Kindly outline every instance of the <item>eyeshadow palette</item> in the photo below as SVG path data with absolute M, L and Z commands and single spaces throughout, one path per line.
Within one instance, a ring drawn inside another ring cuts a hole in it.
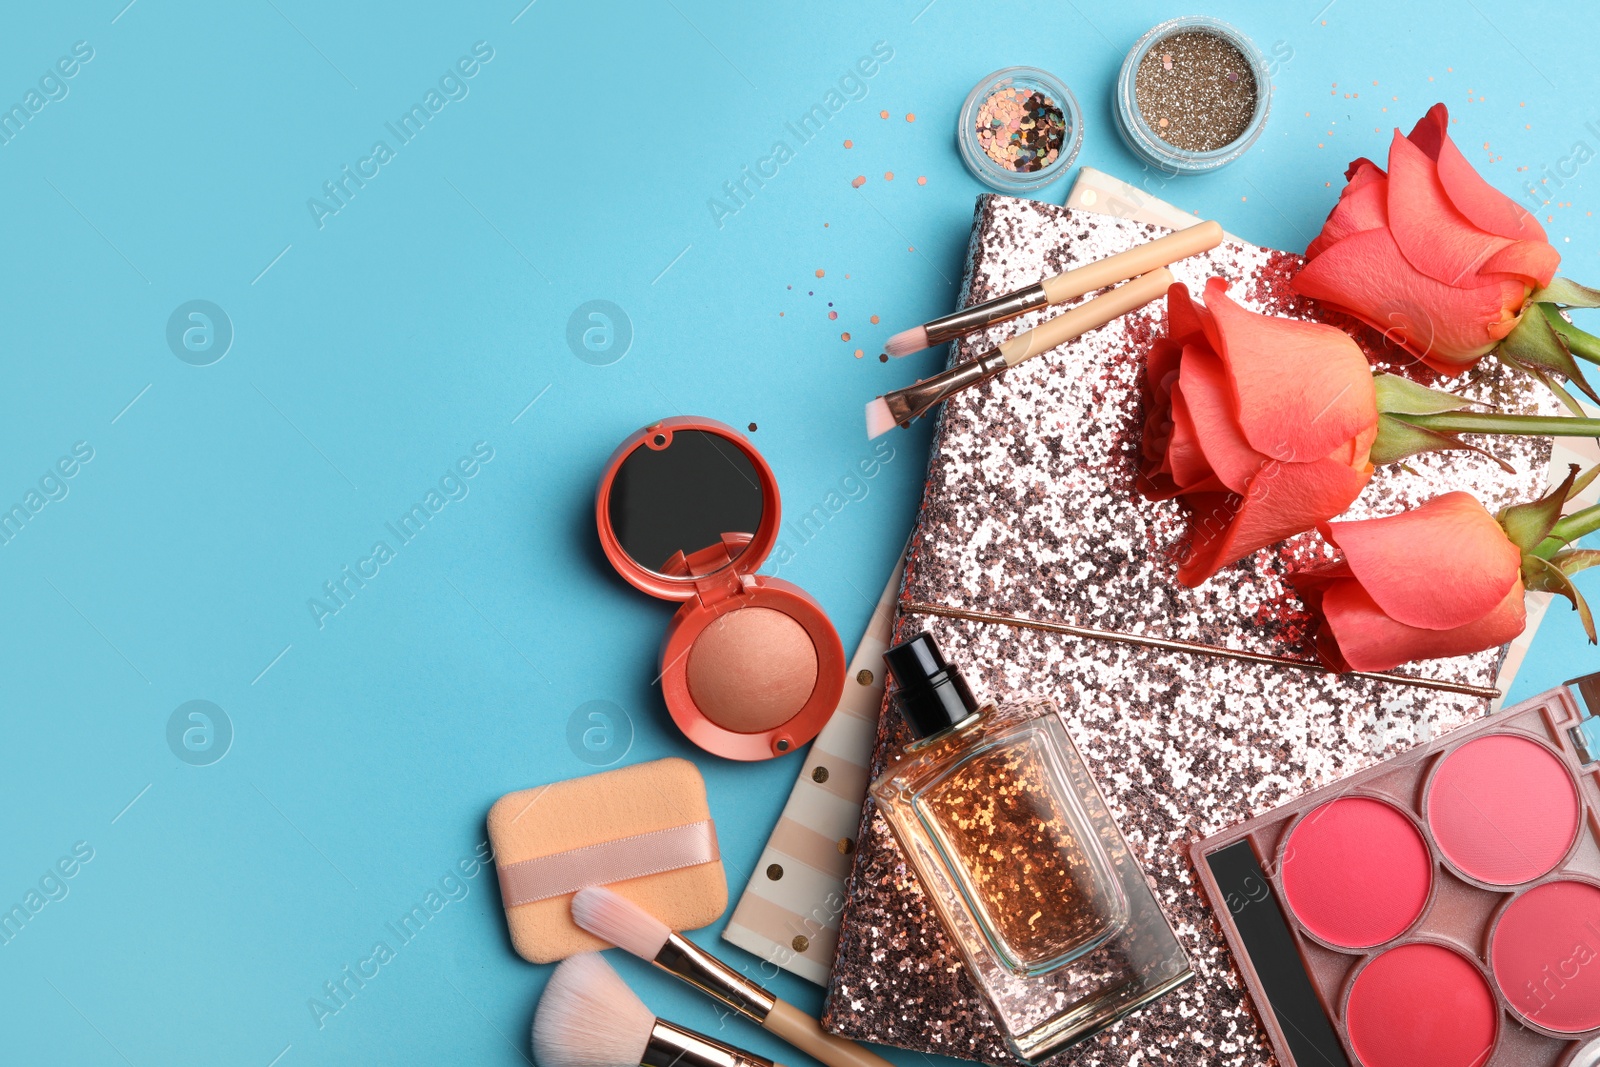
M 1286 1067 L 1591 1067 L 1600 1065 L 1600 710 L 1600 674 L 1592 674 L 1472 724 L 1197 843 L 1191 849 L 1197 872 L 1280 1062 Z

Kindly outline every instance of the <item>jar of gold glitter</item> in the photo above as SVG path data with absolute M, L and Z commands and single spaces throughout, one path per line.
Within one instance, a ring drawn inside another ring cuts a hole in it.
M 1001 69 L 980 80 L 967 97 L 958 116 L 957 142 L 963 161 L 974 176 L 992 188 L 1009 193 L 1027 193 L 1049 184 L 1070 169 L 1082 143 L 1082 114 L 1074 95 L 1061 81 L 1043 70 L 1020 65 Z
M 1259 137 L 1267 121 L 1272 91 L 1267 61 L 1250 39 L 1228 23 L 1206 16 L 1189 16 L 1160 23 L 1140 38 L 1126 56 L 1117 80 L 1115 110 L 1119 134 L 1140 160 L 1170 175 L 1206 173 L 1240 158 Z

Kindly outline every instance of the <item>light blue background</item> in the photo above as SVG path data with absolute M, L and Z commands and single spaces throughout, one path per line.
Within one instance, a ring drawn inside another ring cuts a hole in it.
M 696 753 L 672 729 L 650 680 L 669 608 L 620 582 L 597 552 L 590 514 L 596 472 L 619 439 L 655 417 L 694 412 L 745 427 L 776 470 L 791 512 L 818 504 L 867 454 L 861 404 L 939 364 L 938 352 L 885 366 L 874 358 L 888 333 L 951 308 L 976 192 L 953 147 L 953 112 L 981 74 L 1014 62 L 1045 66 L 1073 86 L 1088 117 L 1081 162 L 1126 175 L 1137 170 L 1110 127 L 1110 87 L 1124 51 L 1155 21 L 1191 10 L 1146 4 L 715 4 L 702 0 L 423 4 L 96 0 L 12 9 L 0 39 L 0 104 L 17 101 L 79 40 L 95 55 L 0 153 L 4 388 L 0 388 L 0 504 L 14 504 L 79 440 L 95 455 L 0 553 L 0 905 L 10 908 L 79 840 L 95 856 L 0 954 L 0 1062 L 21 1064 L 520 1063 L 543 970 L 513 957 L 487 872 L 319 1030 L 306 1002 L 357 960 L 481 841 L 484 812 L 501 793 L 589 770 L 565 742 L 567 718 L 586 701 L 613 701 L 632 722 L 631 760 Z M 1505 190 L 1600 142 L 1592 31 L 1563 3 L 1224 2 L 1207 9 L 1293 56 L 1281 65 L 1269 128 L 1249 157 L 1211 177 L 1175 181 L 1162 194 L 1259 241 L 1297 249 L 1317 230 L 1352 156 L 1384 157 L 1389 131 L 1444 99 L 1465 153 Z M 927 426 L 891 437 L 896 457 L 782 571 L 822 600 L 852 648 L 911 522 L 922 480 Z M 742 886 L 798 768 L 796 759 L 743 766 L 702 758 L 734 893 Z M 377 139 L 479 40 L 494 57 L 340 212 L 317 227 L 306 202 Z M 480 441 L 493 461 L 320 630 L 307 604 Z M 706 205 L 880 40 L 894 55 L 818 136 L 719 228 Z M 1591 173 L 1583 168 L 1540 214 L 1576 278 L 1600 279 Z M 589 299 L 614 300 L 633 322 L 632 350 L 610 367 L 579 361 L 564 341 L 568 314 Z M 204 768 L 179 762 L 165 740 L 169 715 L 193 698 L 221 705 L 237 734 L 225 759 Z M 1524 697 L 1597 663 L 1571 612 L 1556 605 L 1516 689 Z M 225 308 L 236 336 L 222 361 L 196 368 L 168 350 L 167 317 L 192 298 Z M 657 1012 L 714 1031 L 712 1007 L 629 960 L 618 963 Z M 820 992 L 785 975 L 776 988 L 811 1009 Z M 759 1031 L 729 1033 L 767 1055 L 781 1051 Z

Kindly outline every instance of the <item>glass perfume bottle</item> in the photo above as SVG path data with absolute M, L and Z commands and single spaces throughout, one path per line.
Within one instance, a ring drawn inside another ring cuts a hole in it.
M 1028 700 L 1003 706 L 978 702 L 959 670 L 947 664 L 931 636 L 920 633 L 886 653 L 895 702 L 917 739 L 891 760 L 871 791 L 926 896 L 934 906 L 1012 1048 L 1022 1058 L 1036 1063 L 1192 977 L 1188 963 L 1051 700 Z

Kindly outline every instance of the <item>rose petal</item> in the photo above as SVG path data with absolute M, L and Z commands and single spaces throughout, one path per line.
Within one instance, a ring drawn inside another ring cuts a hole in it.
M 1220 353 L 1227 366 L 1243 436 L 1254 451 L 1284 462 L 1306 462 L 1324 457 L 1377 423 L 1376 398 L 1368 360 L 1346 333 L 1328 325 L 1258 314 L 1245 309 L 1208 284 L 1207 303 L 1224 343 Z M 1224 480 L 1239 491 L 1219 465 Z
M 1174 391 L 1172 399 L 1172 432 L 1161 469 L 1168 475 L 1179 493 L 1228 491 L 1208 462 L 1183 392 L 1179 389 Z
M 1341 558 L 1316 564 L 1290 573 L 1287 580 L 1318 624 L 1313 633 L 1313 644 L 1319 657 L 1331 670 L 1342 672 L 1350 669 L 1339 650 L 1323 615 L 1323 601 L 1326 591 L 1341 582 L 1352 579 L 1347 563 Z
M 1143 394 L 1145 398 L 1148 414 L 1157 414 L 1159 409 L 1167 403 L 1171 387 L 1176 381 L 1176 373 L 1180 365 L 1183 344 L 1170 337 L 1159 337 L 1152 343 L 1147 351 Z
M 1445 631 L 1483 617 L 1501 600 L 1512 583 L 1518 581 L 1521 554 L 1496 521 L 1471 494 L 1453 491 L 1397 515 L 1359 521 L 1325 523 L 1321 528 L 1324 538 L 1342 550 L 1353 575 L 1372 599 L 1388 616 L 1405 626 Z
M 1509 308 L 1520 308 L 1525 288 L 1516 280 L 1500 278 L 1469 288 L 1451 288 L 1417 271 L 1404 259 L 1389 232 L 1369 229 L 1334 244 L 1298 272 L 1290 284 L 1296 292 L 1347 311 L 1385 334 L 1387 339 L 1402 346 L 1446 377 L 1467 370 L 1499 341 L 1489 331 L 1503 322 Z
M 1190 550 L 1179 566 L 1178 579 L 1187 586 L 1197 586 L 1221 569 L 1259 549 L 1312 528 L 1343 511 L 1357 498 L 1370 476 L 1328 459 L 1309 463 L 1267 463 L 1251 484 L 1245 498 L 1219 499 L 1191 497 Z
M 1453 205 L 1474 225 L 1498 236 L 1520 241 L 1547 242 L 1546 234 L 1534 216 L 1488 183 L 1468 162 L 1448 134 L 1448 114 L 1444 104 L 1438 103 L 1420 120 L 1407 139 L 1436 163 L 1440 180 Z
M 1187 287 L 1182 282 L 1174 282 L 1169 288 L 1167 295 L 1167 336 L 1179 350 L 1203 332 L 1201 321 L 1202 310 L 1197 305 Z
M 1432 106 L 1418 121 L 1406 138 L 1425 154 L 1431 160 L 1436 160 L 1439 156 L 1443 145 L 1448 139 L 1448 112 L 1444 103 L 1440 102 Z
M 1341 191 L 1339 200 L 1329 214 L 1320 233 L 1307 245 L 1306 258 L 1313 258 L 1338 240 L 1362 230 L 1387 226 L 1386 188 L 1387 178 L 1384 172 L 1369 161 L 1361 158 L 1351 164 L 1348 183 Z
M 1542 287 L 1549 284 L 1559 266 L 1561 257 L 1554 247 L 1546 243 L 1518 241 L 1507 246 L 1488 258 L 1482 266 L 1483 273 L 1502 273 L 1517 276 L 1529 289 Z
M 1502 340 L 1511 333 L 1520 319 L 1520 314 L 1514 314 L 1509 311 L 1503 311 L 1500 322 L 1489 324 L 1488 329 L 1489 336 L 1497 341 Z
M 1313 612 L 1317 611 L 1322 594 L 1335 583 L 1354 577 L 1344 559 L 1339 558 L 1311 565 L 1291 572 L 1287 579 L 1297 594 Z
M 1389 182 L 1383 172 L 1371 167 L 1376 176 L 1369 176 L 1365 171 L 1343 189 L 1340 200 L 1325 223 L 1321 237 L 1337 239 L 1368 229 L 1386 227 L 1388 223 L 1387 197 Z
M 1267 458 L 1252 448 L 1241 432 L 1233 390 L 1222 360 L 1210 351 L 1196 344 L 1185 347 L 1178 386 L 1174 396 L 1175 417 L 1180 395 L 1194 435 L 1193 443 L 1199 455 L 1184 455 L 1185 466 L 1180 473 L 1176 433 L 1173 447 L 1169 452 L 1174 468 L 1174 476 L 1182 485 L 1185 481 L 1184 473 L 1190 473 L 1190 481 L 1198 483 L 1195 472 L 1212 473 L 1230 490 L 1239 494 L 1244 492 Z
M 1435 165 L 1421 150 L 1396 132 L 1391 148 L 1388 199 L 1389 228 L 1404 256 L 1417 270 L 1447 285 L 1454 287 L 1474 285 L 1485 261 L 1514 242 L 1474 226 L 1452 203 L 1439 179 Z
M 1358 157 L 1350 162 L 1344 175 L 1348 183 L 1358 183 L 1371 178 L 1374 174 L 1379 177 L 1385 176 L 1385 172 L 1371 160 L 1365 157 Z
M 1145 412 L 1144 426 L 1140 438 L 1140 448 L 1138 490 L 1150 499 L 1165 499 L 1178 493 L 1178 488 L 1170 476 L 1167 455 L 1173 434 L 1172 389 L 1177 380 L 1181 349 L 1164 336 L 1154 341 L 1147 352 L 1142 394 Z
M 1464 655 L 1501 645 L 1520 635 L 1526 624 L 1524 588 L 1519 577 L 1499 600 L 1477 618 L 1465 624 L 1445 630 L 1410 627 L 1389 617 L 1356 581 L 1334 582 L 1321 596 L 1321 611 L 1326 620 L 1323 635 L 1330 636 L 1347 669 L 1366 671 L 1384 671 L 1410 661 Z
M 1162 469 L 1171 479 L 1178 493 L 1185 494 L 1200 492 L 1231 492 L 1229 488 L 1211 467 L 1202 448 L 1188 408 L 1181 392 L 1174 396 L 1174 431 Z

